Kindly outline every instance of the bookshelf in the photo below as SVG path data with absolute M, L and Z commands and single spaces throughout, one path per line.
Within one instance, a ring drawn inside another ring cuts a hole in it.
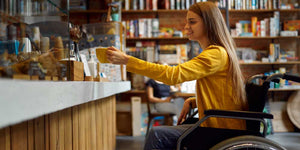
M 285 20 L 295 20 L 299 19 L 299 15 L 300 9 L 289 9 L 287 6 L 286 9 L 280 9 L 279 5 L 285 2 L 273 1 L 269 3 L 247 4 L 242 2 L 238 4 L 233 0 L 225 1 L 221 0 L 219 4 L 223 7 L 221 10 L 225 18 L 228 22 L 230 29 L 235 28 L 235 23 L 241 20 L 251 20 L 251 17 L 256 16 L 258 20 L 265 18 L 269 18 L 273 16 L 275 12 L 279 12 L 281 23 Z M 159 18 L 159 27 L 175 28 L 179 30 L 183 30 L 185 24 L 184 22 L 184 18 L 187 12 L 186 6 L 172 9 L 170 5 L 168 9 L 161 8 L 159 5 L 156 10 L 150 10 L 145 7 L 141 10 L 139 7 L 138 2 L 135 8 L 130 4 L 126 7 L 123 3 L 122 16 L 123 21 L 145 18 Z M 297 57 L 299 54 L 299 42 L 300 36 L 268 36 L 238 37 L 234 37 L 238 47 L 249 47 L 259 51 L 264 50 L 268 53 L 270 43 L 276 43 L 280 44 L 280 48 L 286 49 L 294 51 Z M 91 23 L 99 20 L 100 16 L 107 13 L 106 2 L 101 2 L 89 1 L 88 3 L 87 10 L 70 10 L 71 21 L 72 19 L 72 15 L 79 16 L 86 16 L 87 20 L 86 23 Z M 183 44 L 189 42 L 187 38 L 183 37 L 140 37 L 136 36 L 134 37 L 127 37 L 126 41 L 127 46 L 136 46 L 136 42 L 155 42 L 155 44 Z M 288 69 L 292 69 L 294 74 L 299 72 L 299 60 L 295 61 L 281 62 L 269 62 L 255 61 L 251 63 L 240 63 L 243 67 L 260 65 L 258 66 L 271 66 L 272 70 L 282 66 L 288 65 Z M 101 9 L 96 9 L 96 4 L 102 3 Z M 269 67 L 264 70 L 259 70 L 262 72 L 268 71 Z M 253 75 L 247 73 L 246 77 Z M 98 18 L 98 20 L 94 20 L 94 16 Z

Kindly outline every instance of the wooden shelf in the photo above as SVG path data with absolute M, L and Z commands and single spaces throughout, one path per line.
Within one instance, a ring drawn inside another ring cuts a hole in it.
M 164 38 L 156 37 L 153 37 L 149 38 L 126 38 L 126 42 L 129 43 L 133 43 L 139 41 L 143 41 L 158 42 L 160 44 L 175 44 L 173 43 L 181 44 L 179 43 L 184 44 L 190 41 L 189 40 L 189 39 L 185 37 L 176 37 Z
M 233 9 L 229 10 L 229 13 L 265 13 L 277 11 L 284 12 L 300 12 L 300 9 L 289 9 L 291 10 L 285 9 L 263 9 L 247 10 L 236 10 Z
M 83 14 L 98 13 L 107 13 L 107 10 L 70 10 L 69 13 L 71 14 L 75 14 L 79 13 Z
M 233 39 L 238 39 L 236 40 L 241 39 L 299 39 L 300 37 L 300 36 L 278 36 L 270 37 L 272 36 L 268 36 L 264 37 L 233 37 Z
M 146 37 L 144 38 L 126 38 L 126 40 L 131 40 L 135 41 L 144 40 L 154 40 L 152 41 L 159 40 L 188 40 L 188 38 L 182 37 L 171 37 L 167 38 L 161 37 L 152 37 L 148 38 Z
M 289 65 L 300 64 L 300 61 L 295 61 L 281 62 L 265 62 L 255 61 L 251 63 L 240 62 L 240 65 Z
M 142 13 L 187 13 L 187 10 L 171 10 L 160 9 L 156 10 L 122 10 L 122 13 L 129 13 L 127 14 L 132 13 L 137 13 L 141 14 Z
M 122 10 L 122 14 L 130 14 L 135 13 L 144 14 L 161 13 L 187 13 L 187 10 L 170 10 L 161 9 L 157 10 Z M 107 10 L 70 10 L 69 12 L 70 14 L 81 13 L 89 14 L 90 13 L 107 13 Z
M 289 86 L 281 88 L 270 88 L 269 91 L 274 91 L 272 92 L 281 91 L 296 91 L 300 90 L 300 86 L 295 85 L 297 86 L 295 86 L 291 85 L 293 86 Z
M 183 13 L 187 13 L 188 10 L 173 10 L 159 9 L 157 10 L 122 10 L 123 15 L 124 14 L 136 13 L 142 14 L 149 13 Z M 266 9 L 248 10 L 235 10 L 231 9 L 230 11 L 229 9 L 229 13 L 254 13 L 271 12 L 277 11 L 284 12 L 300 12 L 300 9 L 283 10 L 275 9 Z M 70 10 L 69 13 L 87 13 L 107 13 L 107 10 Z M 220 10 L 223 11 L 223 9 Z

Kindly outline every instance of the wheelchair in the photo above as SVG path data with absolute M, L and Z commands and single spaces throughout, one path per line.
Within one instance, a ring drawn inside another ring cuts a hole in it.
M 191 124 L 191 123 L 195 124 L 182 134 L 177 141 L 177 150 L 247 150 L 287 150 L 283 147 L 275 142 L 265 138 L 267 129 L 267 127 L 265 119 L 273 119 L 273 114 L 263 113 L 263 111 L 268 97 L 267 93 L 270 86 L 271 81 L 279 83 L 280 79 L 292 80 L 290 81 L 300 82 L 300 77 L 288 74 L 281 74 L 279 73 L 268 76 L 259 75 L 255 75 L 249 78 L 246 83 L 245 88 L 248 102 L 249 106 L 249 111 L 239 111 L 217 110 L 208 110 L 204 111 L 205 116 L 199 120 L 198 118 L 194 118 L 194 116 L 197 112 L 187 118 L 183 124 Z M 200 124 L 210 117 L 230 118 L 237 119 L 242 119 L 246 120 L 246 130 L 227 129 L 204 127 L 200 127 Z M 256 84 L 252 82 L 258 80 L 263 81 L 262 84 Z

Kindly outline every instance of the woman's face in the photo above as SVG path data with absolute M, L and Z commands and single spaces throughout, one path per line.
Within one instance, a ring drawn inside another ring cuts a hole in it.
M 188 32 L 187 33 L 189 40 L 201 41 L 202 38 L 206 36 L 204 27 L 203 20 L 200 16 L 195 13 L 191 11 L 188 11 L 186 19 L 186 24 L 184 29 Z

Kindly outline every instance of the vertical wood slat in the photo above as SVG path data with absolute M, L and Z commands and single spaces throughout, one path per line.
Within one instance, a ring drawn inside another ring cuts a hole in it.
M 5 135 L 6 133 L 5 137 L 6 143 L 5 141 L 6 148 L 5 146 L 6 150 L 11 150 L 11 129 L 12 128 L 8 127 L 6 128 L 5 129 Z
M 59 117 L 58 113 L 53 113 L 49 115 L 50 131 L 50 143 L 49 141 L 50 150 L 60 150 L 59 147 L 59 126 L 58 115 Z
M 96 146 L 97 144 L 97 150 L 101 150 L 104 149 L 104 145 L 102 140 L 103 138 L 103 126 L 102 107 L 103 103 L 102 100 L 98 100 L 100 101 L 96 101 L 96 137 L 97 141 Z
M 97 102 L 93 101 L 91 102 L 90 103 L 90 109 L 91 125 L 91 129 L 90 127 L 91 135 L 91 149 L 89 150 L 97 150 L 96 141 L 97 143 L 96 132 L 96 103 Z
M 72 132 L 72 109 L 70 108 L 65 109 L 67 110 L 63 110 L 65 111 L 64 115 L 63 119 L 64 117 L 64 149 L 67 150 L 72 150 L 72 135 L 73 137 Z
M 49 144 L 50 140 L 50 128 L 49 115 L 45 115 L 45 120 L 44 120 L 45 122 L 44 126 L 45 124 L 45 132 L 44 130 L 45 134 L 45 139 L 44 137 L 45 141 L 44 144 L 45 142 L 45 150 L 49 150 L 50 148 L 50 142 Z
M 114 130 L 113 135 L 114 141 L 113 139 L 114 143 L 113 141 L 113 147 L 114 145 L 113 149 L 116 149 L 116 143 L 117 129 L 117 117 L 116 102 L 116 98 L 114 95 L 112 98 L 113 103 L 112 101 L 113 105 L 113 111 L 112 109 L 113 113 L 112 111 L 113 115 L 113 122 L 114 128 L 113 127 Z
M 45 132 L 44 116 L 43 116 L 41 117 L 40 117 L 34 120 L 34 145 L 35 149 L 32 150 L 40 150 L 45 149 L 45 134 L 44 130 Z
M 86 137 L 85 136 L 85 132 L 86 124 L 85 126 L 86 121 L 85 118 L 86 120 L 85 115 L 85 109 L 84 104 L 82 104 L 78 106 L 79 110 L 79 137 L 78 135 L 79 139 L 78 137 L 79 141 L 79 150 L 85 150 L 86 146 L 86 142 L 85 141 Z
M 86 122 L 85 121 L 86 125 L 85 123 L 86 126 L 85 131 L 86 139 L 85 137 L 86 146 L 86 150 L 90 150 L 91 148 L 91 123 L 90 108 L 90 103 L 88 103 L 84 104 L 85 108 L 84 106 L 85 110 L 85 116 Z
M 10 127 L 5 127 L 7 128 L 0 129 L 0 150 L 11 150 L 11 143 L 10 136 L 11 138 L 10 133 Z
M 72 123 L 73 139 L 73 150 L 79 150 L 79 144 L 78 146 L 79 142 L 79 115 L 78 106 L 74 106 L 72 109 Z
M 35 146 L 34 143 L 35 145 L 35 140 L 34 142 L 35 138 L 34 135 L 35 131 L 34 126 L 35 126 L 34 124 L 34 120 L 31 120 L 27 121 L 27 126 L 28 124 L 27 129 L 27 136 L 28 140 L 27 138 L 28 145 L 27 149 L 30 150 L 34 150 Z
M 113 120 L 112 116 L 113 116 L 111 104 L 112 100 L 111 100 L 112 98 L 110 97 L 108 98 L 107 99 L 107 108 L 108 116 L 107 114 L 108 118 L 108 133 L 107 138 L 109 139 L 108 143 L 109 141 L 109 149 L 111 150 L 113 149 L 112 144 L 113 146 L 113 137 L 110 135 L 112 135 L 113 125 L 112 120 L 113 122 L 112 118 Z
M 27 138 L 28 140 L 27 135 L 27 122 L 23 122 L 21 123 L 20 123 L 11 127 L 11 146 L 12 150 L 27 150 L 28 145 L 27 145 L 28 143 Z
M 64 121 L 65 111 L 59 111 L 58 114 L 58 136 L 59 146 L 59 150 L 64 150 L 64 135 L 65 137 L 64 132 Z
M 6 148 L 6 137 L 5 128 L 1 129 L 0 130 L 0 150 L 5 150 Z
M 106 98 L 102 100 L 103 102 L 101 108 L 102 112 L 103 128 L 103 139 L 102 139 L 104 147 L 105 150 L 108 150 L 108 130 L 107 126 L 108 127 L 107 112 L 106 106 L 107 104 L 107 100 Z

